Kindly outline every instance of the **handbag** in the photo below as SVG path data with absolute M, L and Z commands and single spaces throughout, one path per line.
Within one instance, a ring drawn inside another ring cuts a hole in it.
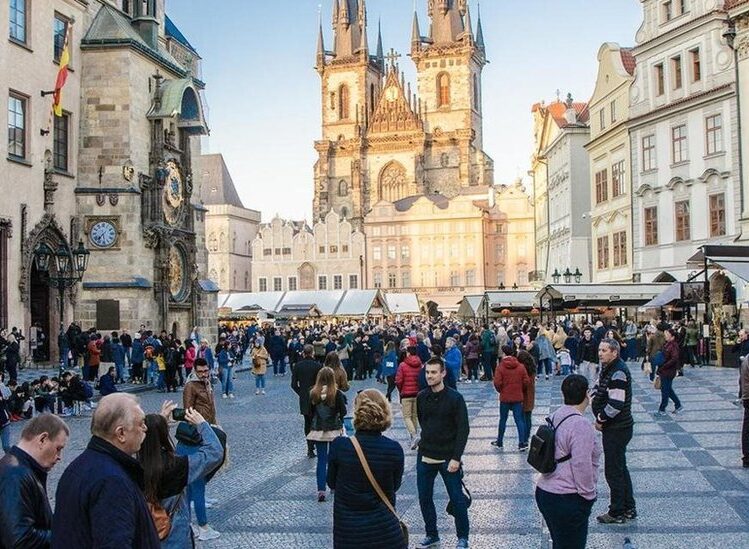
M 178 507 L 182 497 L 183 492 L 178 495 L 169 512 L 159 503 L 155 503 L 147 502 L 148 507 L 154 523 L 160 541 L 164 541 L 170 534 L 172 526 L 172 516 Z
M 376 480 L 370 468 L 359 443 L 355 436 L 348 439 L 351 441 L 366 475 L 373 488 L 382 501 L 399 522 L 405 545 L 408 548 L 409 537 L 408 526 L 403 522 L 395 509 L 392 505 L 390 501 L 384 493 Z
M 196 427 L 186 422 L 180 422 L 177 427 L 175 438 L 180 442 L 189 446 L 199 446 L 202 442 L 202 438 Z
M 660 375 L 656 375 L 653 384 L 654 389 L 659 390 L 661 389 L 662 383 Z

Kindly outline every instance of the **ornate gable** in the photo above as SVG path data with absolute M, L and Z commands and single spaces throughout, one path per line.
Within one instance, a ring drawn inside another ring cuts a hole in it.
M 423 131 L 423 122 L 420 116 L 416 111 L 416 98 L 406 96 L 402 75 L 396 66 L 390 65 L 385 84 L 369 126 L 369 134 L 411 131 Z

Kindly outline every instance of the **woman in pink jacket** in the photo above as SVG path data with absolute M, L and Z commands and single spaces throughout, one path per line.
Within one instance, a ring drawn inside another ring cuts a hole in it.
M 197 351 L 191 339 L 187 339 L 185 342 L 185 356 L 184 360 L 185 376 L 186 378 L 190 376 L 197 355 Z
M 407 355 L 403 362 L 400 364 L 396 373 L 395 383 L 398 389 L 400 397 L 404 421 L 410 436 L 412 450 L 418 447 L 419 440 L 417 436 L 419 426 L 417 413 L 416 398 L 419 392 L 419 375 L 423 366 L 418 354 L 418 350 L 416 346 L 412 345 L 407 348 Z

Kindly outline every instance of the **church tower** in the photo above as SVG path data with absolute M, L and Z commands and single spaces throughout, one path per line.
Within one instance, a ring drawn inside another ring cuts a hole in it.
M 412 28 L 411 56 L 417 68 L 419 97 L 423 103 L 426 132 L 434 137 L 434 150 L 432 156 L 440 159 L 440 163 L 457 163 L 460 187 L 492 184 L 492 170 L 491 161 L 483 152 L 482 89 L 481 84 L 482 70 L 487 62 L 480 14 L 475 34 L 473 29 L 472 16 L 468 0 L 428 0 L 428 15 L 431 21 L 428 34 L 422 35 L 418 14 L 414 13 Z M 458 143 L 458 151 L 447 150 L 449 142 Z M 457 152 L 459 158 L 452 158 L 453 152 Z M 439 189 L 449 194 L 451 189 Z
M 322 139 L 314 144 L 320 158 L 315 167 L 314 215 L 317 221 L 333 208 L 341 216 L 359 223 L 369 207 L 366 201 L 368 183 L 365 178 L 363 168 L 364 162 L 362 140 L 381 90 L 384 71 L 384 61 L 381 38 L 379 33 L 375 55 L 370 55 L 367 32 L 367 13 L 365 0 L 333 0 L 332 21 L 334 33 L 333 48 L 327 51 L 321 23 L 318 38 L 316 68 L 321 78 L 322 106 Z

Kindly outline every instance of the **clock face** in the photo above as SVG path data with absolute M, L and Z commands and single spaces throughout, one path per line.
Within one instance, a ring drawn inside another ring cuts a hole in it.
M 93 245 L 99 248 L 109 248 L 115 243 L 117 234 L 115 226 L 110 221 L 99 221 L 92 226 L 90 230 L 90 240 Z
M 176 301 L 180 301 L 185 297 L 187 276 L 186 269 L 186 259 L 183 251 L 179 248 L 175 246 L 170 249 L 169 254 L 169 288 L 172 298 Z

